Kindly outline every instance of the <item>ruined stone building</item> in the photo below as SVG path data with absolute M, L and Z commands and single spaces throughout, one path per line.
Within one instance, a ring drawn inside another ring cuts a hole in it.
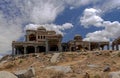
M 112 43 L 112 50 L 120 50 L 119 46 L 120 44 L 120 37 L 116 38 Z
M 26 30 L 25 41 L 23 42 L 13 41 L 12 44 L 12 53 L 13 55 L 22 54 L 26 54 L 39 52 L 43 52 L 58 51 L 62 51 L 61 43 L 62 39 L 62 35 L 58 34 L 57 35 L 55 31 L 47 31 L 44 27 L 40 27 L 36 30 Z
M 82 36 L 78 35 L 75 36 L 74 39 L 66 43 L 62 43 L 61 40 L 62 42 L 62 35 L 58 34 L 57 35 L 55 31 L 47 31 L 44 27 L 40 27 L 36 30 L 26 30 L 25 41 L 21 42 L 17 41 L 13 41 L 12 44 L 12 53 L 13 55 L 22 54 L 36 53 L 45 52 L 51 52 L 55 51 L 53 52 L 70 51 L 76 51 L 84 49 L 87 50 L 101 49 L 100 48 L 103 50 L 105 45 L 106 47 L 107 45 L 107 49 L 109 49 L 109 42 L 97 42 L 83 41 Z
M 109 42 L 101 42 L 87 41 L 83 41 L 82 36 L 78 35 L 77 35 L 73 38 L 75 39 L 68 42 L 69 48 L 70 51 L 83 50 L 81 49 L 88 50 L 92 50 L 99 49 L 100 51 L 100 49 L 104 50 L 104 47 L 107 46 L 108 51 L 109 49 Z

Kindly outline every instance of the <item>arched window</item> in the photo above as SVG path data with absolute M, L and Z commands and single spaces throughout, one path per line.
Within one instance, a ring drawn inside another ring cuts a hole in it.
M 29 41 L 35 41 L 36 40 L 36 36 L 34 34 L 30 34 L 29 37 Z

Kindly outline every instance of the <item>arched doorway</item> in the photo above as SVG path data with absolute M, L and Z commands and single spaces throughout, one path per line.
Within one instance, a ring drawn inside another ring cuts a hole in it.
M 24 47 L 23 46 L 19 46 L 18 49 L 19 54 L 24 54 Z
M 31 53 L 35 53 L 35 49 L 34 46 L 28 46 L 26 49 L 28 54 Z
M 45 46 L 38 46 L 38 52 L 45 52 L 46 49 Z
M 82 45 L 78 45 L 77 47 L 76 45 L 76 50 L 82 50 L 83 48 L 83 46 Z
M 75 51 L 75 47 L 71 47 L 71 51 Z
M 34 34 L 30 34 L 29 37 L 29 41 L 36 41 L 36 36 Z
M 89 50 L 89 48 L 87 47 L 85 47 L 85 50 Z
M 58 51 L 58 46 L 56 45 L 50 45 L 50 51 Z

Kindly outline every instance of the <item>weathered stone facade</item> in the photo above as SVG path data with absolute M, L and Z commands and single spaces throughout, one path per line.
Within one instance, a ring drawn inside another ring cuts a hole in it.
M 94 50 L 96 49 L 101 50 L 99 49 L 104 50 L 104 47 L 107 46 L 108 51 L 109 49 L 109 42 L 100 42 L 88 41 L 84 41 L 82 40 L 82 36 L 78 35 L 77 35 L 73 38 L 75 39 L 68 42 L 70 52 L 71 51 L 75 51 L 84 49 L 85 50 Z
M 119 46 L 120 44 L 120 37 L 116 38 L 112 43 L 112 50 L 120 50 Z
M 12 53 L 13 55 L 22 54 L 26 54 L 39 52 L 43 52 L 58 51 L 62 51 L 61 43 L 62 39 L 62 35 L 58 34 L 57 35 L 55 31 L 47 31 L 45 28 L 41 27 L 40 27 L 36 30 L 26 30 L 26 36 L 25 34 L 26 39 L 25 37 L 25 42 L 21 42 L 13 41 L 12 44 Z
M 48 52 L 53 52 L 53 51 L 57 52 L 55 51 L 59 52 L 64 51 L 62 52 L 67 51 L 76 51 L 80 50 L 79 51 L 83 49 L 86 50 L 102 49 L 103 50 L 105 45 L 106 46 L 107 46 L 108 51 L 109 49 L 109 42 L 95 42 L 83 41 L 82 36 L 78 35 L 75 36 L 73 40 L 72 40 L 67 43 L 63 43 L 61 42 L 62 40 L 62 35 L 58 34 L 57 35 L 55 31 L 47 31 L 44 27 L 40 27 L 36 30 L 26 30 L 25 41 L 23 42 L 13 41 L 12 44 L 12 55 L 25 54 L 33 53 Z

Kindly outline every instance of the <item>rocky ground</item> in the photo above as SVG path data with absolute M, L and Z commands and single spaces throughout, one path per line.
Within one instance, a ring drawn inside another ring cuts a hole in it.
M 0 78 L 2 78 L 3 76 L 1 77 L 1 72 L 2 74 L 4 70 L 5 71 L 9 72 L 12 74 L 16 76 L 16 78 L 120 78 L 119 73 L 120 75 L 120 51 L 93 51 L 89 52 L 69 52 L 53 53 L 43 54 L 45 53 L 40 53 L 24 55 L 20 55 L 13 58 L 13 57 L 8 55 L 8 56 L 3 57 L 0 61 Z M 24 76 L 17 76 L 19 75 L 23 74 L 22 75 L 24 74 Z M 11 78 L 7 76 L 6 78 Z M 31 70 L 29 69 L 34 68 Z M 28 72 L 29 71 L 31 72 Z

